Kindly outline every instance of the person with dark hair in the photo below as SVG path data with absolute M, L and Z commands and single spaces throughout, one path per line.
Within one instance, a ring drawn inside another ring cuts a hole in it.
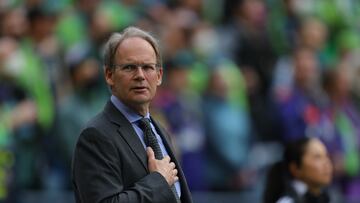
M 287 145 L 284 154 L 284 160 L 273 165 L 269 172 L 264 195 L 264 202 L 267 203 L 330 203 L 330 198 L 326 188 L 330 183 L 332 179 L 332 166 L 325 146 L 319 139 L 315 138 L 304 137 Z

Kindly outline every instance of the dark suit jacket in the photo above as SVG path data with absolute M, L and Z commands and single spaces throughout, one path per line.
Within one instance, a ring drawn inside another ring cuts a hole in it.
M 169 203 L 176 202 L 175 198 L 165 178 L 159 173 L 155 172 L 149 173 L 147 165 L 147 156 L 143 146 L 131 124 L 119 110 L 109 101 L 102 112 L 90 121 L 81 133 L 77 143 L 73 159 L 72 176 L 75 193 L 76 203 L 96 203 L 101 202 L 108 203 Z M 181 199 L 182 203 L 192 203 L 191 196 L 182 170 L 174 155 L 170 146 L 169 137 L 159 126 L 156 122 L 153 122 L 162 139 L 172 161 L 176 164 L 181 187 Z

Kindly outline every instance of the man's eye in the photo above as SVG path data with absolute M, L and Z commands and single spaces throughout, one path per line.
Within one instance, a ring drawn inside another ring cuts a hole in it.
M 155 66 L 150 64 L 146 64 L 142 66 L 143 70 L 147 70 L 147 71 L 151 70 L 155 70 Z
M 129 64 L 122 67 L 124 68 L 121 68 L 125 71 L 131 71 L 136 69 L 137 67 L 137 66 L 133 64 Z

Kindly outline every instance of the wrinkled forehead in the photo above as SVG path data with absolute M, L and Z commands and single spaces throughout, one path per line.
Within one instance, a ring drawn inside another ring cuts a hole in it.
M 156 53 L 154 47 L 147 41 L 146 40 L 139 37 L 133 37 L 125 39 L 118 45 L 115 55 L 115 61 L 119 60 L 123 61 L 142 62 L 149 62 L 156 63 Z

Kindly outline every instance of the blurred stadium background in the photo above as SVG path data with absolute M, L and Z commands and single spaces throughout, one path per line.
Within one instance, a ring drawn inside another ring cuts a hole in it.
M 104 43 L 111 33 L 131 25 L 140 27 L 154 34 L 161 41 L 165 79 L 152 106 L 152 114 L 160 120 L 174 136 L 177 146 L 177 151 L 196 203 L 261 202 L 267 170 L 275 162 L 281 159 L 283 144 L 303 136 L 317 136 L 327 145 L 334 167 L 334 178 L 331 187 L 334 202 L 349 203 L 360 201 L 360 1 L 355 0 L 88 0 L 0 0 L 0 202 L 29 203 L 51 203 L 74 202 L 70 178 L 71 157 L 78 134 L 85 122 L 102 109 L 110 94 L 103 79 L 102 54 Z

